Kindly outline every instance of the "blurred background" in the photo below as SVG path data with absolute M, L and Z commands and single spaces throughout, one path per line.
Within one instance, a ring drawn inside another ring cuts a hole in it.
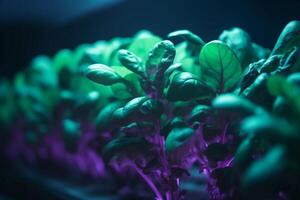
M 51 55 L 63 48 L 73 48 L 82 43 L 90 43 L 102 39 L 109 39 L 118 36 L 131 36 L 141 29 L 147 29 L 163 37 L 168 33 L 177 29 L 189 29 L 199 35 L 206 41 L 217 38 L 223 29 L 228 29 L 234 26 L 240 27 L 246 30 L 255 42 L 269 48 L 273 46 L 279 34 L 286 23 L 291 20 L 300 18 L 299 7 L 300 3 L 296 0 L 274 1 L 250 0 L 172 0 L 168 1 L 164 0 L 41 0 L 0 0 L 0 75 L 11 77 L 17 71 L 27 66 L 34 55 L 41 54 Z

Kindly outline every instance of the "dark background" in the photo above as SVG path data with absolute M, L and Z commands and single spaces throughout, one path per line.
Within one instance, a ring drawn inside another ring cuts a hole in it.
M 210 0 L 206 1 L 202 0 L 172 0 L 168 1 L 160 0 L 125 0 L 113 5 L 83 13 L 80 17 L 76 17 L 62 23 L 54 20 L 50 22 L 42 19 L 22 20 L 16 20 L 2 19 L 0 25 L 0 76 L 6 76 L 11 77 L 16 71 L 26 67 L 34 55 L 41 54 L 54 55 L 54 53 L 63 48 L 73 48 L 82 43 L 90 43 L 102 39 L 109 39 L 116 36 L 131 36 L 141 29 L 147 29 L 155 33 L 164 37 L 167 33 L 179 29 L 189 29 L 199 35 L 206 41 L 214 39 L 224 30 L 236 26 L 243 28 L 249 33 L 254 41 L 266 47 L 272 48 L 278 36 L 285 25 L 291 20 L 300 19 L 299 0 L 270 1 L 254 0 Z M 43 0 L 45 7 L 49 6 L 50 0 Z M 67 13 L 71 9 L 67 9 L 56 18 L 58 18 Z M 8 7 L 6 13 L 11 12 Z M 18 9 L 22 10 L 22 5 Z M 17 0 L 11 0 L 12 3 Z

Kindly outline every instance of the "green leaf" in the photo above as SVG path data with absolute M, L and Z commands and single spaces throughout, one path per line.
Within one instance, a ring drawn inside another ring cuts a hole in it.
M 172 126 L 173 126 L 171 130 L 166 139 L 166 150 L 169 152 L 174 150 L 178 148 L 187 142 L 190 137 L 194 134 L 194 129 L 191 128 L 187 126 L 181 121 L 176 120 L 176 117 L 173 121 Z
M 125 106 L 120 108 L 115 111 L 113 115 L 113 119 L 116 121 L 124 121 L 127 117 L 129 121 L 130 120 L 129 118 L 138 113 L 140 107 L 145 101 L 149 99 L 148 97 L 138 97 L 129 101 Z
M 132 40 L 131 38 L 122 38 L 118 37 L 109 41 L 108 46 L 107 45 L 105 51 L 105 55 L 109 56 L 108 57 L 108 63 L 106 64 L 113 66 L 120 66 L 121 64 L 118 58 L 118 52 L 120 49 L 124 49 L 128 48 L 129 44 L 133 41 Z M 107 48 L 109 48 L 109 52 L 106 52 L 107 50 Z
M 234 165 L 238 172 L 239 171 L 243 171 L 247 168 L 252 161 L 253 160 L 252 155 L 253 151 L 252 153 L 254 147 L 251 141 L 251 139 L 247 138 L 243 140 L 237 149 L 234 158 Z
M 270 93 L 275 96 L 281 96 L 291 101 L 295 100 L 299 98 L 299 94 L 300 92 L 299 87 L 297 87 L 293 82 L 291 78 L 290 80 L 292 81 L 287 81 L 283 76 L 273 75 L 274 76 L 270 76 L 267 81 L 267 87 Z
M 100 101 L 101 98 L 100 93 L 97 91 L 91 91 L 86 94 L 82 95 L 79 95 L 77 99 L 77 103 L 75 108 L 72 112 L 73 115 L 77 120 L 82 119 L 91 121 L 93 119 L 94 121 L 94 117 L 97 112 L 96 112 L 100 106 L 101 107 L 103 106 L 99 104 L 101 103 L 101 99 Z M 84 115 L 81 114 L 85 113 L 84 114 Z M 106 97 L 101 97 L 104 98 Z
M 64 119 L 62 123 L 63 123 L 63 134 L 64 142 L 68 150 L 74 151 L 76 148 L 77 143 L 81 136 L 80 129 L 80 124 L 70 119 Z
M 269 74 L 265 73 L 263 73 L 256 77 L 252 84 L 247 87 L 240 95 L 246 98 L 252 102 L 258 105 L 265 106 L 263 107 L 270 108 L 272 105 L 272 101 L 273 103 L 274 97 L 268 92 L 267 85 L 267 80 L 269 76 Z
M 182 71 L 182 64 L 178 63 L 174 63 L 176 64 L 173 64 L 169 67 L 167 69 L 164 74 L 165 77 L 169 78 L 173 72 L 178 71 Z
M 121 132 L 128 136 L 134 136 L 149 135 L 153 133 L 155 133 L 155 127 L 153 123 L 151 122 L 147 122 L 144 121 L 140 122 L 134 122 L 120 128 L 120 132 Z
M 241 66 L 239 61 L 233 51 L 224 43 L 220 41 L 211 41 L 205 45 L 202 49 L 200 53 L 199 60 L 202 72 L 203 80 L 214 89 L 216 93 L 220 94 L 228 91 L 234 87 L 239 81 L 241 77 Z
M 227 44 L 234 52 L 240 61 L 242 65 L 243 69 L 244 68 L 249 64 L 255 60 L 256 60 L 256 56 L 252 54 L 256 53 L 257 52 L 253 52 L 252 42 L 250 37 L 248 33 L 241 29 L 236 27 L 232 28 L 233 29 L 223 31 L 221 35 L 220 34 L 219 39 Z
M 153 99 L 149 99 L 142 103 L 142 104 L 139 109 L 140 112 L 144 115 L 153 115 L 157 117 L 159 117 L 163 112 L 163 104 L 159 101 Z
M 294 47 L 299 47 L 300 45 L 300 21 L 296 21 L 296 20 L 288 23 L 283 30 L 280 35 L 271 54 L 272 55 L 279 54 L 283 54 L 285 53 Z
M 295 73 L 291 74 L 287 77 L 287 81 L 294 84 L 296 87 L 300 89 L 300 72 Z
M 239 114 L 237 115 L 246 116 L 256 114 L 264 114 L 265 112 L 263 109 L 254 104 L 248 100 L 244 98 L 240 97 L 236 95 L 230 94 L 223 94 L 217 97 L 212 101 L 212 105 L 215 109 L 224 111 L 228 113 Z
M 120 136 L 112 140 L 107 144 L 104 146 L 102 154 L 105 161 L 109 161 L 111 158 L 120 153 L 126 153 L 124 154 L 131 152 L 142 152 L 148 148 L 149 144 L 143 137 L 132 137 Z
M 135 73 L 140 75 L 144 77 L 145 75 L 145 73 L 143 69 L 143 66 L 141 58 L 140 58 L 131 52 L 127 50 L 123 49 L 122 49 L 118 51 L 118 57 L 122 65 L 123 65 L 128 69 Z
M 141 31 L 137 33 L 132 42 L 127 49 L 128 50 L 136 55 L 141 58 L 144 63 L 147 60 L 149 51 L 152 49 L 155 44 L 161 41 L 161 38 L 157 36 L 156 36 L 151 33 L 147 31 Z
M 56 73 L 58 73 L 64 68 L 69 68 L 67 69 L 72 70 L 72 64 L 73 54 L 71 50 L 67 49 L 63 49 L 56 53 L 53 59 L 53 67 Z
M 120 99 L 126 99 L 131 98 L 134 96 L 138 96 L 143 95 L 143 91 L 141 87 L 140 80 L 140 76 L 139 76 L 126 68 L 122 66 L 112 66 L 111 68 L 125 80 L 121 83 L 118 83 L 111 86 L 112 91 L 114 92 L 114 96 Z
M 276 70 L 280 64 L 280 60 L 282 59 L 282 55 L 273 55 L 268 58 L 268 59 L 264 61 L 263 65 L 259 66 L 257 64 L 257 69 L 259 73 L 270 73 Z
M 197 76 L 197 77 L 201 77 L 201 69 L 199 64 L 198 57 L 200 50 L 194 53 L 191 53 L 188 45 L 187 42 L 183 42 L 176 45 L 176 54 L 174 62 L 177 63 L 181 63 L 183 71 L 189 72 Z
M 248 169 L 242 178 L 243 187 L 249 191 L 253 191 L 253 189 L 257 189 L 259 188 L 265 192 L 267 192 L 267 188 L 271 187 L 271 190 L 273 190 L 282 184 L 283 179 L 288 172 L 287 163 L 288 163 L 287 156 L 286 147 L 278 145 L 272 148 L 267 154 L 260 159 L 254 162 Z
M 87 49 L 91 48 L 91 44 L 82 44 L 75 48 L 71 56 L 71 62 L 70 67 L 74 68 L 73 69 L 69 68 L 69 70 L 74 71 L 75 71 L 79 68 L 77 67 L 86 64 L 92 64 L 90 63 L 85 63 L 86 59 L 86 53 Z
M 268 78 L 267 83 L 267 87 L 270 93 L 275 96 L 282 96 L 280 95 L 284 94 L 286 85 L 287 83 L 284 77 L 280 76 L 272 76 Z M 287 87 L 286 89 L 288 89 Z
M 149 53 L 149 56 L 146 63 L 146 71 L 148 76 L 151 81 L 154 81 L 158 79 L 162 79 L 163 74 L 168 67 L 173 63 L 175 56 L 176 53 L 174 44 L 168 40 L 164 40 L 156 44 L 153 48 Z
M 174 116 L 181 117 L 188 115 L 190 113 L 190 109 L 186 109 L 189 108 L 190 108 L 195 105 L 195 102 L 193 101 L 177 101 L 173 103 L 172 104 L 172 108 L 173 106 L 172 111 Z
M 106 57 L 106 53 L 109 51 L 107 43 L 103 41 L 99 42 L 98 42 L 92 45 L 87 46 L 83 49 L 82 50 L 81 57 L 78 61 L 78 66 L 85 65 L 89 65 L 97 63 L 107 63 L 108 58 Z
M 12 86 L 8 80 L 1 78 L 0 79 L 0 126 L 4 128 L 9 128 L 10 130 L 11 126 L 10 123 L 12 122 L 14 114 L 15 107 L 15 103 L 13 95 L 13 90 Z M 7 131 L 1 131 L 4 133 Z
M 33 59 L 33 60 L 28 71 L 26 71 L 27 82 L 31 84 L 36 86 L 40 86 L 46 88 L 52 88 L 57 86 L 57 78 L 55 73 L 53 69 L 51 60 L 46 56 L 38 56 Z
M 90 65 L 84 69 L 83 70 L 84 75 L 91 80 L 97 83 L 105 85 L 112 85 L 116 83 L 120 83 L 124 82 L 124 79 L 113 69 L 105 65 L 101 64 L 94 64 Z
M 168 38 L 175 38 L 180 37 L 187 41 L 188 42 L 199 47 L 199 51 L 201 47 L 205 44 L 201 38 L 195 34 L 188 30 L 179 30 L 168 34 Z
M 212 116 L 212 110 L 210 106 L 204 105 L 196 105 L 198 106 L 194 107 L 190 114 L 189 121 L 192 122 L 205 122 L 208 118 L 211 114 Z
M 109 104 L 102 108 L 98 115 L 97 114 L 96 120 L 96 124 L 97 130 L 102 130 L 109 126 L 112 119 L 112 114 L 113 116 L 114 111 L 121 107 L 123 104 L 122 102 L 118 101 L 117 101 Z
M 206 85 L 197 78 L 192 74 L 187 72 L 177 72 L 173 77 L 170 82 L 170 84 L 168 88 L 167 87 L 167 92 L 166 97 L 171 101 L 187 101 L 196 98 L 205 98 L 210 97 L 213 95 L 213 91 Z
M 285 120 L 278 118 L 266 115 L 253 115 L 255 116 L 248 117 L 242 121 L 240 128 L 240 132 L 242 136 L 246 136 L 253 139 L 258 141 L 261 140 L 266 140 L 273 143 L 285 143 L 287 144 L 293 141 L 298 137 L 295 133 L 295 128 L 285 121 Z
M 300 86 L 299 88 L 300 77 L 298 73 L 296 73 L 289 76 L 287 80 L 283 77 L 278 75 L 270 76 L 267 81 L 267 87 L 269 91 L 272 95 L 273 95 L 285 98 L 283 100 L 288 102 L 284 104 L 287 104 L 291 109 L 289 110 L 293 112 L 289 114 L 291 117 L 293 113 L 299 120 L 300 114 Z M 285 108 L 287 109 L 286 112 L 289 108 Z
M 163 111 L 163 107 L 162 103 L 158 101 L 153 99 L 149 99 L 148 97 L 137 97 L 128 102 L 126 105 L 116 110 L 113 114 L 112 122 L 116 124 L 123 125 L 127 124 L 128 122 L 137 121 L 153 121 L 158 119 L 162 113 Z

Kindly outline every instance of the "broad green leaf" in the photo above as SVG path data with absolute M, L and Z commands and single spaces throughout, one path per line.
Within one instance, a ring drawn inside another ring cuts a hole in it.
M 31 84 L 36 86 L 40 86 L 46 88 L 52 88 L 57 86 L 57 78 L 55 73 L 53 69 L 51 60 L 46 56 L 38 56 L 33 59 L 33 60 L 27 72 L 26 70 L 25 75 L 27 78 L 27 82 Z
M 193 107 L 195 102 L 193 101 L 177 101 L 173 103 L 172 102 L 173 106 L 173 107 L 172 111 L 175 116 L 179 117 L 182 116 L 180 117 L 186 116 L 190 113 L 190 109 L 186 109 L 192 107 L 192 105 Z
M 138 97 L 131 100 L 124 106 L 116 110 L 113 114 L 113 119 L 112 119 L 114 123 L 126 124 L 127 122 L 131 122 L 132 120 L 141 121 L 149 121 L 157 120 L 160 116 L 162 114 L 163 108 L 162 103 L 158 101 L 153 99 L 149 99 L 148 97 Z
M 251 139 L 247 138 L 245 139 L 244 139 L 238 147 L 235 154 L 234 158 L 234 165 L 238 172 L 239 171 L 243 171 L 248 167 L 252 160 L 252 155 L 254 147 L 251 141 Z
M 262 59 L 258 61 L 250 64 L 246 70 L 244 72 L 241 79 L 240 84 L 239 94 L 240 94 L 248 87 L 252 84 L 259 75 L 260 74 L 259 70 L 263 64 L 264 64 L 266 60 L 264 59 Z
M 299 136 L 295 133 L 295 127 L 294 127 L 284 120 L 282 119 L 271 116 L 265 115 L 253 115 L 255 116 L 248 117 L 242 121 L 240 128 L 240 132 L 242 136 L 246 136 L 250 138 L 252 138 L 256 140 L 266 140 L 273 143 L 289 143 Z
M 196 122 L 194 121 L 201 122 L 205 122 L 208 118 L 213 112 L 212 113 L 212 108 L 210 106 L 204 105 L 196 105 L 198 106 L 194 107 L 190 114 L 189 121 L 192 122 Z
M 168 88 L 167 89 L 166 97 L 171 101 L 185 101 L 190 100 L 196 98 L 204 98 L 211 97 L 213 94 L 212 90 L 206 85 L 197 78 L 194 75 L 187 72 L 177 72 L 173 77 L 170 82 L 170 84 Z
M 130 118 L 133 115 L 137 114 L 139 110 L 139 107 L 149 98 L 147 97 L 138 97 L 129 101 L 125 106 L 118 109 L 113 113 L 113 119 L 116 121 L 122 121 L 126 119 L 126 118 Z
M 164 73 L 164 84 L 165 86 L 169 85 L 170 81 L 171 79 L 172 81 L 173 74 L 174 76 L 177 72 L 181 71 L 179 72 L 182 72 L 182 65 L 180 63 L 176 63 L 174 64 L 173 64 L 169 67 L 168 67 Z
M 175 118 L 172 123 L 172 128 L 166 139 L 166 150 L 169 152 L 174 150 L 178 148 L 187 142 L 190 137 L 194 134 L 194 129 L 191 128 L 187 126 L 180 120 L 176 120 L 176 118 Z
M 53 67 L 56 73 L 59 73 L 63 68 L 67 68 L 72 71 L 72 60 L 74 59 L 73 55 L 74 56 L 72 51 L 68 49 L 65 49 L 58 51 L 55 55 L 53 59 Z
M 109 56 L 108 65 L 113 66 L 120 66 L 122 65 L 119 60 L 118 55 L 118 51 L 121 49 L 127 49 L 131 43 L 132 41 L 132 39 L 130 38 L 122 38 L 118 37 L 113 39 L 107 44 L 110 44 L 106 47 L 105 52 L 106 52 L 108 47 L 110 49 L 110 53 L 107 52 L 106 54 Z
M 139 109 L 140 112 L 144 115 L 152 115 L 158 117 L 163 113 L 163 104 L 159 101 L 153 99 L 149 99 L 142 103 L 142 104 Z
M 184 71 L 191 73 L 200 78 L 202 76 L 201 73 L 201 68 L 199 64 L 199 62 L 198 64 L 195 58 L 188 57 L 186 58 L 185 58 L 181 61 L 182 65 L 183 72 Z
M 295 21 L 292 21 L 287 24 L 281 33 L 272 51 L 271 55 L 279 54 L 283 54 L 285 53 L 294 47 L 299 47 L 300 45 L 300 21 Z
M 273 112 L 277 115 L 285 118 L 290 120 L 291 119 L 295 117 L 293 114 L 294 114 L 294 109 L 293 109 L 291 104 L 284 98 L 280 96 L 277 96 L 273 104 Z
M 184 60 L 186 58 L 192 58 L 192 57 L 189 52 L 188 53 L 186 49 L 187 47 L 187 42 L 182 42 L 180 43 L 175 45 L 176 53 L 176 55 L 174 61 L 176 63 L 181 63 L 183 59 Z
M 110 87 L 115 97 L 120 99 L 124 99 L 124 100 L 132 97 L 133 93 L 132 95 L 130 91 L 129 92 L 129 88 L 123 81 L 122 83 L 118 83 L 114 84 Z M 123 78 L 126 82 L 128 84 L 132 83 L 134 82 L 131 80 L 133 79 L 129 80 L 128 79 L 128 76 L 130 76 L 130 75 L 136 76 L 136 74 L 135 74 L 126 68 L 122 66 L 112 66 L 111 68 Z M 127 81 L 129 81 L 129 83 L 127 82 Z
M 263 65 L 259 66 L 257 66 L 257 69 L 259 73 L 270 73 L 276 70 L 280 64 L 280 62 L 283 56 L 281 55 L 273 55 L 268 58 L 268 59 L 264 61 Z
M 114 97 L 119 99 L 122 100 L 126 100 L 132 98 L 133 96 L 128 89 L 129 88 L 125 85 L 121 83 L 118 83 L 113 85 L 112 84 L 111 88 Z
M 287 77 L 287 81 L 296 85 L 295 86 L 300 89 L 300 72 L 298 72 L 296 73 L 291 74 Z
M 124 82 L 124 79 L 113 69 L 105 65 L 101 64 L 93 64 L 83 69 L 83 73 L 86 77 L 95 82 L 104 85 L 112 85 L 116 83 L 120 83 Z
M 300 114 L 300 91 L 299 84 L 300 80 L 299 75 L 295 74 L 293 75 L 295 76 L 290 76 L 287 81 L 284 77 L 280 76 L 272 76 L 268 78 L 267 83 L 267 87 L 269 91 L 272 95 L 283 97 L 292 108 L 293 113 L 290 113 L 296 115 L 299 120 Z
M 300 91 L 298 87 L 292 82 L 294 81 L 287 81 L 283 76 L 273 75 L 275 76 L 270 76 L 267 81 L 267 87 L 270 93 L 275 96 L 281 96 L 288 99 L 289 100 L 293 101 L 293 99 L 297 99 L 299 96 Z
M 78 98 L 76 108 L 73 112 L 73 116 L 79 117 L 75 119 L 77 119 L 82 117 L 84 118 L 85 119 L 94 118 L 95 113 L 96 115 L 96 111 L 99 107 L 100 100 L 101 98 L 100 93 L 97 91 L 89 91 L 89 92 L 83 95 L 77 95 L 81 98 Z M 82 113 L 86 113 L 85 114 L 83 117 L 82 115 Z M 106 97 L 101 97 L 103 98 L 105 98 Z M 90 109 L 93 108 L 95 109 Z M 93 116 L 91 116 L 92 114 Z
M 212 105 L 215 109 L 224 111 L 228 113 L 237 114 L 241 116 L 244 116 L 256 114 L 264 114 L 265 112 L 263 109 L 254 104 L 248 100 L 244 98 L 240 97 L 236 95 L 230 94 L 223 94 L 217 97 L 212 101 Z
M 220 34 L 219 39 L 228 45 L 234 52 L 241 63 L 243 68 L 247 67 L 248 65 L 249 64 L 257 59 L 255 55 L 252 55 L 256 52 L 253 52 L 252 42 L 250 37 L 248 33 L 241 29 L 239 28 L 235 27 L 231 29 L 223 31 L 221 35 Z
M 284 94 L 285 90 L 285 89 L 289 89 L 287 85 L 287 83 L 284 77 L 280 76 L 272 76 L 268 78 L 267 82 L 267 86 L 270 93 L 275 96 L 280 96 Z
M 105 55 L 108 50 L 107 43 L 103 41 L 98 41 L 98 42 L 85 48 L 77 65 L 79 66 L 84 65 L 88 65 L 98 63 L 104 63 L 106 64 L 108 59 L 106 55 Z
M 247 87 L 246 88 L 241 94 L 241 95 L 251 101 L 251 102 L 261 106 L 263 106 L 267 108 L 271 108 L 272 107 L 272 103 L 274 99 L 274 97 L 268 92 L 267 85 L 267 80 L 269 76 L 269 74 L 265 73 L 263 73 L 258 76 L 255 79 L 252 84 Z
M 220 41 L 211 41 L 205 45 L 202 49 L 200 53 L 199 60 L 202 72 L 202 76 L 204 81 L 215 90 L 218 94 L 226 92 L 233 88 L 239 81 L 241 77 L 241 66 L 239 61 L 233 51 L 224 43 Z
M 112 116 L 115 110 L 116 110 L 122 106 L 124 104 L 120 101 L 116 101 L 116 102 L 109 103 L 109 104 L 102 108 L 96 118 L 96 126 L 98 130 L 101 130 L 105 128 L 110 125 L 111 119 L 112 121 Z
M 203 46 L 205 44 L 203 40 L 201 38 L 190 31 L 188 30 L 177 30 L 179 31 L 175 31 L 168 34 L 168 38 L 173 38 L 180 37 L 186 40 L 191 43 L 195 44 L 196 45 Z
M 127 99 L 133 96 L 138 96 L 143 95 L 143 91 L 141 87 L 140 81 L 140 77 L 136 74 L 126 68 L 122 66 L 112 66 L 111 68 L 115 70 L 124 80 L 122 83 L 118 83 L 111 86 L 112 91 L 114 92 L 114 96 L 120 99 Z
M 153 47 L 155 44 L 161 41 L 161 37 L 160 39 L 159 37 L 154 35 L 147 31 L 141 31 L 137 33 L 132 42 L 127 49 L 142 59 L 143 63 L 144 62 L 147 60 L 149 52 Z
M 144 68 L 142 63 L 141 58 L 140 58 L 131 52 L 127 50 L 123 49 L 120 49 L 118 53 L 118 57 L 122 65 L 126 66 L 125 67 L 133 72 L 138 74 L 142 76 L 145 76 Z
M 75 48 L 75 49 L 72 54 L 71 61 L 71 66 L 70 64 L 71 68 L 68 70 L 74 71 L 78 70 L 78 66 L 79 68 L 83 63 L 84 65 L 83 59 L 84 61 L 85 54 L 87 50 L 87 49 L 91 48 L 91 44 L 82 44 Z
M 120 132 L 121 132 L 128 136 L 136 136 L 149 135 L 155 133 L 155 125 L 151 122 L 142 121 L 140 122 L 134 122 L 120 128 Z
M 169 78 L 172 73 L 178 70 L 180 70 L 178 71 L 182 70 L 182 64 L 178 63 L 176 63 L 174 64 L 167 68 L 167 69 L 164 74 L 164 76 Z
M 270 187 L 273 189 L 272 187 L 278 187 L 278 184 L 281 184 L 285 175 L 288 171 L 288 162 L 286 148 L 283 146 L 277 145 L 272 148 L 267 154 L 260 159 L 256 161 L 252 164 L 250 166 L 242 178 L 242 183 L 244 188 L 248 190 L 260 188 L 266 192 L 266 189 Z
M 112 140 L 104 146 L 102 153 L 103 159 L 106 161 L 108 161 L 115 156 L 120 153 L 124 153 L 124 154 L 132 152 L 138 153 L 136 152 L 141 152 L 141 153 L 148 148 L 149 144 L 143 137 L 132 137 L 120 136 Z
M 175 56 L 176 52 L 175 47 L 173 43 L 167 40 L 165 40 L 155 44 L 155 45 L 151 51 L 149 52 L 149 56 L 146 63 L 146 71 L 148 76 L 151 81 L 159 80 L 162 79 L 163 74 L 168 67 L 173 63 Z
M 187 42 L 184 42 L 180 43 L 175 46 L 176 50 L 176 55 L 174 61 L 176 63 L 181 63 L 183 71 L 185 71 L 193 74 L 198 77 L 201 77 L 201 69 L 199 65 L 198 58 L 198 57 L 200 50 L 198 51 L 196 55 L 191 54 L 188 50 L 188 47 Z

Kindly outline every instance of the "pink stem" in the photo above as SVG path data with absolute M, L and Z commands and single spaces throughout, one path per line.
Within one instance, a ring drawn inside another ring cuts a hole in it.
M 156 186 L 154 184 L 147 175 L 145 175 L 134 163 L 132 166 L 141 177 L 147 184 L 155 194 L 157 198 L 157 200 L 163 200 L 163 198 Z

